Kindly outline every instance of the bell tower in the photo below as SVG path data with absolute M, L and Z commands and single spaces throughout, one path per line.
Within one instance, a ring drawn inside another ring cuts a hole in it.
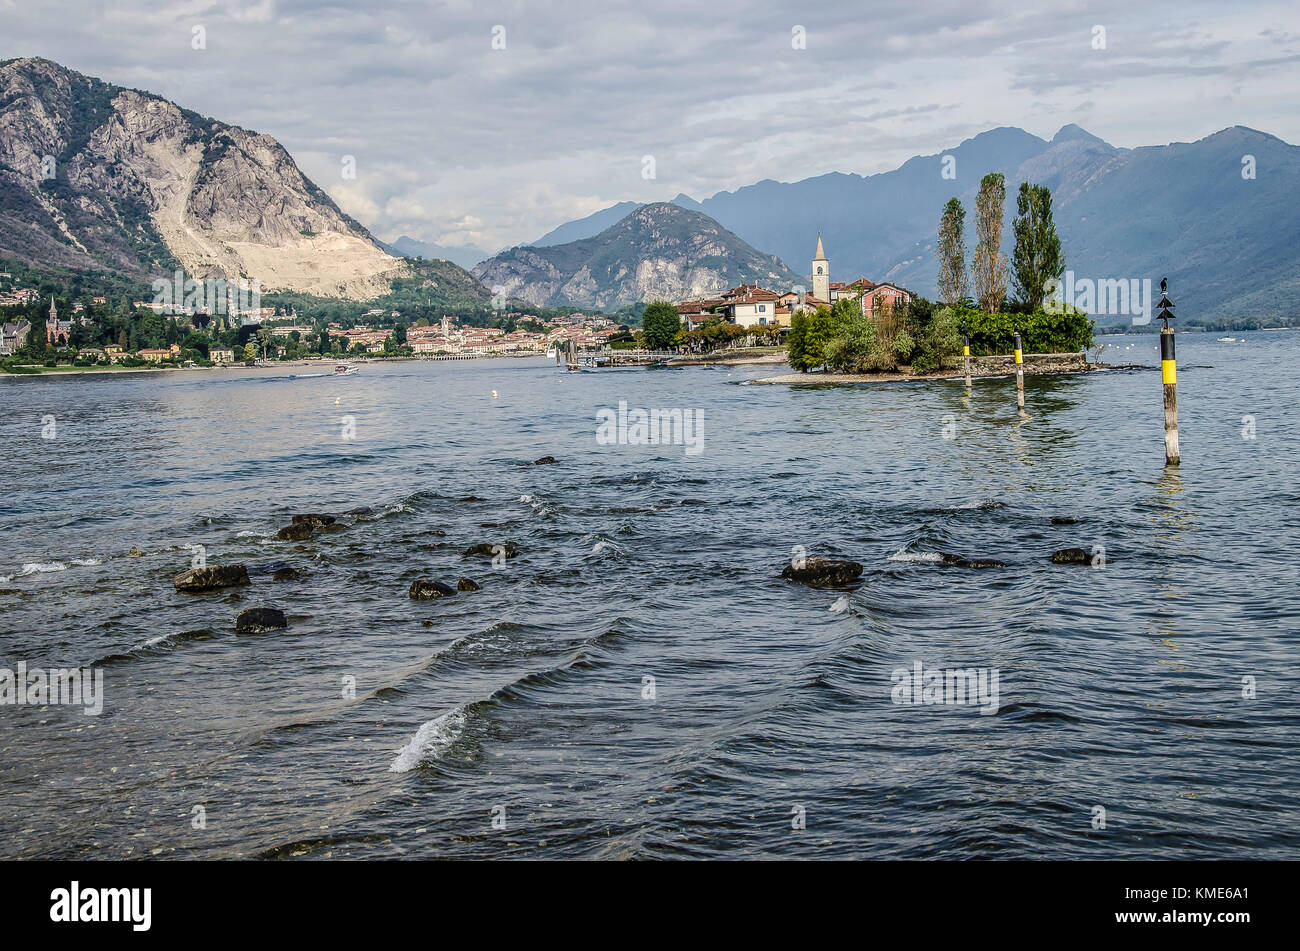
M 829 303 L 830 299 L 829 293 L 829 263 L 825 255 L 821 235 L 819 231 L 815 255 L 812 264 L 812 295 L 822 301 Z

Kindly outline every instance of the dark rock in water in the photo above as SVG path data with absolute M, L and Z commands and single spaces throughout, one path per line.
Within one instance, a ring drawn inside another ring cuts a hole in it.
M 298 522 L 282 528 L 278 531 L 275 537 L 277 540 L 288 541 L 300 541 L 310 538 L 314 531 L 314 526 L 308 522 Z
M 371 508 L 366 506 L 362 506 L 347 511 L 343 514 L 354 516 L 366 516 L 374 514 L 374 510 Z
M 971 568 L 997 568 L 1006 567 L 1006 563 L 990 559 L 968 559 L 954 554 L 941 552 L 941 564 L 958 567 Z
M 535 460 L 533 464 L 537 465 L 554 464 L 558 462 L 555 457 L 548 455 Z
M 1055 551 L 1051 557 L 1052 563 L 1059 564 L 1089 564 L 1091 561 L 1091 555 L 1086 549 L 1080 548 L 1066 548 Z
M 459 591 L 470 591 L 479 590 L 481 587 L 477 582 L 465 577 L 458 578 L 457 587 Z
M 801 559 L 786 566 L 782 573 L 783 578 L 811 585 L 845 585 L 856 581 L 862 573 L 863 567 L 860 563 L 841 559 L 811 557 Z
M 433 530 L 428 533 L 433 536 L 444 537 L 447 535 L 447 532 L 442 530 Z
M 193 592 L 214 590 L 226 587 L 251 584 L 246 567 L 240 564 L 190 568 L 174 576 L 174 588 L 179 591 Z
M 334 523 L 318 527 L 318 531 L 323 534 L 327 534 L 343 532 L 348 530 L 350 526 L 340 523 Z
M 287 620 L 285 615 L 282 611 L 272 608 L 251 608 L 240 612 L 236 619 L 236 633 L 257 633 L 272 630 L 283 629 L 287 627 Z
M 275 571 L 271 580 L 278 582 L 296 580 L 302 576 L 298 570 L 292 567 L 284 567 Z
M 456 589 L 440 581 L 432 579 L 418 579 L 411 584 L 408 592 L 411 599 L 431 599 L 456 595 Z
M 1080 524 L 1081 520 L 1073 517 L 1059 516 L 1055 516 L 1050 519 L 1050 523 L 1056 525 L 1071 525 Z
M 483 543 L 472 546 L 465 550 L 464 556 L 479 556 L 494 557 L 501 555 L 507 558 L 512 558 L 519 554 L 518 549 L 509 542 L 491 544 Z
M 315 528 L 321 528 L 335 523 L 337 519 L 333 516 L 320 514 L 296 514 L 291 517 L 291 524 L 308 524 Z
M 482 502 L 487 500 L 482 498 L 472 495 L 460 498 L 458 501 L 462 503 L 471 502 Z
M 142 557 L 145 553 L 137 547 L 133 545 L 127 554 L 132 557 Z
M 679 505 L 703 505 L 707 504 L 705 500 L 690 498 L 679 500 Z
M 501 523 L 483 522 L 484 523 L 479 523 L 479 527 L 484 528 L 494 528 L 501 527 Z

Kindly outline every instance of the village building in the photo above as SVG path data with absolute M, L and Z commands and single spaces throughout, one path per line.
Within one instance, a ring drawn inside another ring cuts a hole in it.
M 12 355 L 26 345 L 31 328 L 30 322 L 26 320 L 15 322 L 5 322 L 0 329 L 0 355 Z
M 212 363 L 220 365 L 225 364 L 229 364 L 234 362 L 234 352 L 232 348 L 219 346 L 209 348 L 209 359 Z

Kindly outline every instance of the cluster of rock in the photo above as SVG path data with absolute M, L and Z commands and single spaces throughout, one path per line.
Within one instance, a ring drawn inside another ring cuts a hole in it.
M 844 559 L 824 557 L 807 557 L 796 559 L 786 566 L 781 573 L 781 578 L 818 587 L 842 587 L 854 584 L 862 574 L 863 567 L 860 563 Z M 934 563 L 947 566 L 976 569 L 1008 567 L 1005 562 L 992 559 L 968 558 L 941 551 Z M 1090 565 L 1096 563 L 1094 555 L 1084 548 L 1071 547 L 1055 551 L 1050 559 L 1053 564 L 1079 564 Z
M 175 590 L 192 593 L 208 592 L 251 584 L 247 567 L 241 563 L 190 568 L 175 575 L 173 581 Z M 293 514 L 290 524 L 280 529 L 274 537 L 282 541 L 304 541 L 317 532 L 326 533 L 346 530 L 348 526 L 339 522 L 336 516 L 317 513 Z M 437 579 L 423 578 L 412 581 L 408 593 L 412 600 L 426 600 L 452 596 L 458 593 L 480 590 L 481 585 L 467 577 L 459 577 L 454 587 Z M 242 611 L 236 618 L 236 633 L 255 633 L 286 628 L 288 623 L 283 612 L 276 608 L 258 607 Z M 464 557 L 512 558 L 519 554 L 518 548 L 508 541 L 501 543 L 482 543 L 471 546 L 464 551 Z M 275 581 L 293 580 L 301 577 L 301 572 L 290 566 L 277 568 L 273 575 Z M 359 507 L 344 514 L 355 516 L 371 515 L 374 510 Z M 141 551 L 133 546 L 130 555 L 144 555 Z M 550 457 L 545 457 L 536 464 L 556 461 Z M 483 501 L 473 496 L 461 501 Z M 444 531 L 434 531 L 434 535 L 445 536 Z

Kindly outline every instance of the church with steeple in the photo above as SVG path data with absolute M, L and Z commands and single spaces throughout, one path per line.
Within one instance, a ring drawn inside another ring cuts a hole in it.
M 70 340 L 72 325 L 72 320 L 59 320 L 54 298 L 52 295 L 49 313 L 46 322 L 47 344 L 51 346 L 66 346 Z
M 825 302 L 831 302 L 830 291 L 829 263 L 824 251 L 821 233 L 819 231 L 815 254 L 812 264 L 812 295 L 820 301 Z

